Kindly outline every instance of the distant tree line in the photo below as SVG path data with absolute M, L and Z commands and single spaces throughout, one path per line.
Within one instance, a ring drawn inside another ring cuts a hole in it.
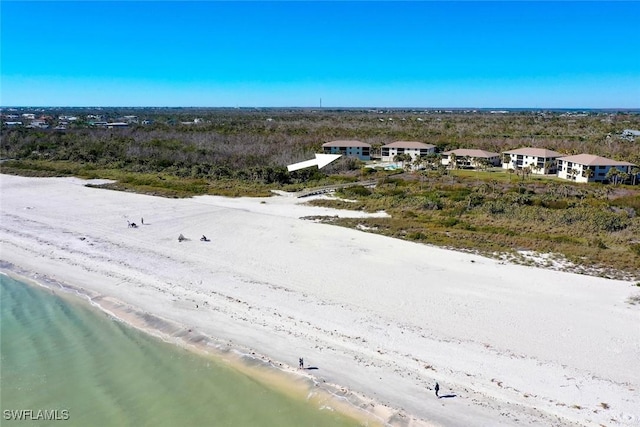
M 640 164 L 640 143 L 618 137 L 625 128 L 640 128 L 640 114 L 592 114 L 568 117 L 557 113 L 530 112 L 503 114 L 426 113 L 417 111 L 395 111 L 382 113 L 369 111 L 251 110 L 122 110 L 102 112 L 111 116 L 132 112 L 148 119 L 151 124 L 114 129 L 93 128 L 81 120 L 63 132 L 22 128 L 2 130 L 1 157 L 22 160 L 59 160 L 83 163 L 138 172 L 164 171 L 176 175 L 215 179 L 225 177 L 283 183 L 307 178 L 314 173 L 308 171 L 289 175 L 285 165 L 312 158 L 315 152 L 320 152 L 322 143 L 337 139 L 356 139 L 373 144 L 375 152 L 380 146 L 398 140 L 416 140 L 436 145 L 440 151 L 457 148 L 479 148 L 499 152 L 523 146 L 542 147 L 569 154 L 589 153 Z M 197 116 L 203 119 L 199 123 L 181 124 Z M 354 169 L 354 162 L 342 162 L 343 169 Z

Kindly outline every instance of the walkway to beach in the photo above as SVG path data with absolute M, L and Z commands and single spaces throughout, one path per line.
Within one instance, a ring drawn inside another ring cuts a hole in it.
M 377 185 L 377 180 L 369 180 L 365 181 L 361 181 L 348 183 L 336 184 L 305 189 L 295 193 L 296 198 L 302 198 L 310 196 L 323 194 L 336 191 L 336 190 L 346 188 L 357 186 L 367 187 L 371 187 Z

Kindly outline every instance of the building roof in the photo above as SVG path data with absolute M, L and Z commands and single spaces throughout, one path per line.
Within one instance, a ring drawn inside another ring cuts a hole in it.
M 564 157 L 557 159 L 560 160 L 583 165 L 588 166 L 635 166 L 634 164 L 627 162 L 610 159 L 599 156 L 588 154 L 582 154 Z
M 498 153 L 477 149 L 456 149 L 452 150 L 441 153 L 447 155 L 454 154 L 458 157 L 462 157 L 467 156 L 477 158 L 486 158 L 497 157 L 501 155 Z
M 516 149 L 502 152 L 505 154 L 512 154 L 519 155 L 532 156 L 546 158 L 555 158 L 564 156 L 561 153 L 550 150 L 543 148 L 524 147 Z
M 371 147 L 371 145 L 367 143 L 355 140 L 337 140 L 335 141 L 331 141 L 323 144 L 322 146 L 325 147 Z
M 385 145 L 384 144 L 383 148 L 401 148 L 422 149 L 431 149 L 437 147 L 434 145 L 416 141 L 396 141 Z

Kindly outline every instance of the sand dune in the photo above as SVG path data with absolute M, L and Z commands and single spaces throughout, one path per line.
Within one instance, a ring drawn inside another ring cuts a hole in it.
M 389 424 L 425 424 L 463 426 L 524 425 L 640 425 L 640 304 L 629 304 L 630 298 L 640 296 L 640 288 L 631 283 L 502 263 L 494 260 L 300 219 L 311 215 L 364 215 L 302 205 L 300 200 L 284 196 L 262 199 L 207 197 L 168 199 L 85 187 L 82 180 L 66 178 L 26 178 L 0 175 L 2 216 L 0 224 L 1 259 L 22 269 L 119 301 L 235 346 L 252 350 L 295 372 L 299 356 L 316 369 L 303 372 L 320 384 L 337 384 L 346 391 L 373 399 Z M 442 400 L 435 397 L 432 389 L 437 380 L 441 386 Z M 144 217 L 144 225 L 128 229 L 127 221 L 139 223 Z M 204 233 L 211 242 L 198 241 Z M 180 233 L 189 240 L 177 242 Z

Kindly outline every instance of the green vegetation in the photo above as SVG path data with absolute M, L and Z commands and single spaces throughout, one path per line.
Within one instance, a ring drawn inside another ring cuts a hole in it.
M 350 227 L 365 226 L 372 231 L 394 237 L 463 250 L 470 250 L 491 256 L 523 250 L 557 254 L 574 264 L 588 267 L 606 277 L 640 277 L 640 219 L 637 208 L 640 201 L 640 191 L 629 186 L 617 188 L 613 194 L 608 186 L 600 185 L 563 184 L 561 189 L 556 181 L 529 181 L 514 183 L 496 180 L 489 174 L 480 178 L 454 173 L 445 176 L 423 179 L 417 174 L 409 174 L 403 179 L 380 179 L 377 186 L 364 192 L 354 187 L 337 192 L 337 197 L 357 200 L 348 204 L 339 200 L 314 200 L 311 204 L 331 207 L 364 210 L 368 212 L 383 210 L 390 214 L 391 218 L 345 219 L 327 218 L 327 222 Z
M 601 275 L 640 278 L 640 191 L 636 186 L 623 185 L 577 184 L 532 174 L 517 175 L 490 169 L 445 171 L 434 158 L 424 159 L 428 169 L 419 173 L 364 168 L 360 161 L 344 157 L 320 171 L 310 168 L 289 173 L 285 165 L 312 158 L 323 142 L 339 139 L 356 139 L 372 144 L 376 153 L 381 145 L 398 140 L 416 140 L 434 144 L 442 151 L 455 148 L 478 148 L 499 152 L 524 146 L 543 147 L 568 154 L 589 153 L 640 164 L 639 143 L 619 137 L 624 128 L 640 128 L 640 115 L 631 113 L 592 113 L 583 115 L 531 112 L 505 114 L 408 111 L 386 111 L 381 122 L 379 112 L 366 111 L 250 110 L 217 110 L 163 109 L 158 110 L 100 111 L 101 115 L 143 114 L 154 123 L 115 129 L 93 128 L 82 120 L 63 132 L 23 128 L 2 130 L 0 155 L 4 160 L 1 172 L 33 176 L 75 176 L 116 180 L 105 187 L 171 197 L 185 197 L 204 194 L 266 196 L 274 189 L 296 191 L 311 187 L 373 179 L 379 182 L 375 188 L 355 186 L 340 190 L 339 196 L 350 201 L 320 200 L 313 203 L 349 209 L 389 212 L 391 218 L 330 220 L 339 225 L 354 227 L 360 224 L 384 235 L 492 255 L 526 250 L 561 254 L 568 262 L 601 270 Z M 197 124 L 185 125 L 179 123 L 192 120 L 195 114 L 203 120 Z

